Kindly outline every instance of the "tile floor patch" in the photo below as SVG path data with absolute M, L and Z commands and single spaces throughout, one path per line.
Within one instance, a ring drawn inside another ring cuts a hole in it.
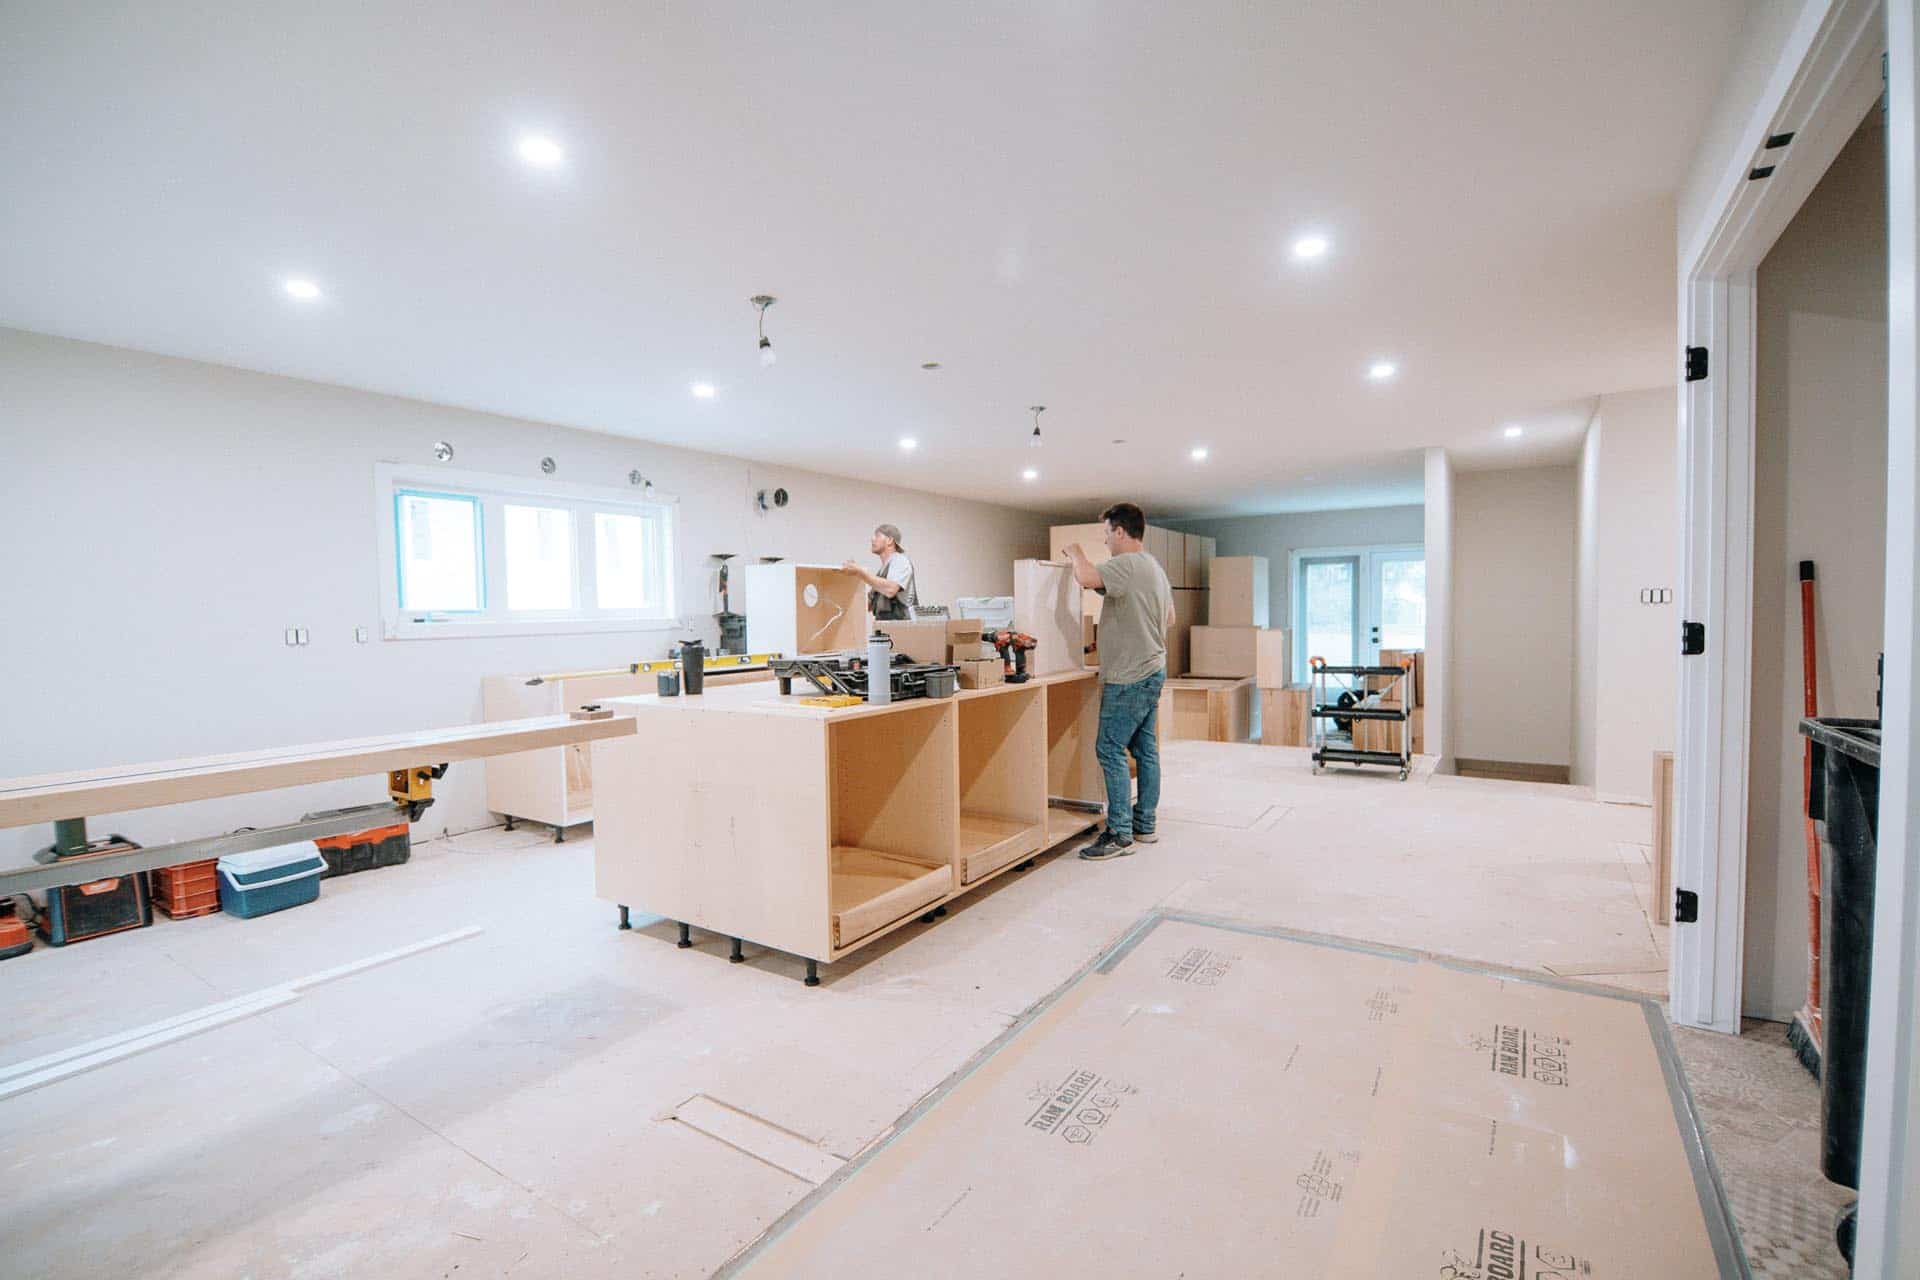
M 844 1162 L 794 1133 L 704 1095 L 696 1095 L 677 1108 L 669 1118 L 813 1185 L 827 1181 Z

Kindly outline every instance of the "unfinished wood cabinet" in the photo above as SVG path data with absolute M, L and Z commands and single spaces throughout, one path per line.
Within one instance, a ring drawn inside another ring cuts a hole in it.
M 1046 782 L 1048 801 L 1048 846 L 1055 844 L 1098 825 L 1105 798 L 1104 777 L 1096 756 L 1101 688 L 1097 678 L 1052 681 L 1046 685 L 1045 729 L 1046 733 Z
M 1655 924 L 1666 925 L 1671 923 L 1673 889 L 1674 752 L 1657 750 L 1653 755 L 1652 790 L 1651 899 Z
M 811 708 L 769 684 L 720 689 L 699 698 L 632 697 L 614 705 L 634 720 L 635 734 L 592 758 L 598 793 L 595 850 L 596 892 L 604 899 L 819 962 L 839 959 L 1061 840 L 1047 798 L 1057 783 L 1084 794 L 1089 784 L 1079 760 L 1091 761 L 1099 695 L 1094 675 L 1075 673 L 877 707 Z
M 1023 859 L 1047 845 L 1046 705 L 1043 686 L 1031 683 L 1006 687 L 1002 696 L 961 702 L 958 721 L 960 792 L 958 872 L 961 884 L 972 884 L 1011 862 Z
M 1303 747 L 1308 746 L 1310 687 L 1303 685 L 1261 690 L 1262 712 L 1262 735 L 1260 741 L 1265 745 Z
M 1228 742 L 1250 741 L 1256 712 L 1253 703 L 1256 687 L 1251 676 L 1234 679 L 1215 679 L 1184 677 L 1168 680 L 1163 688 L 1158 709 L 1159 736 L 1164 740 L 1198 740 Z
M 862 648 L 869 633 L 866 584 L 837 566 L 784 563 L 746 565 L 744 603 L 747 620 L 747 647 L 751 653 L 790 657 Z
M 1099 565 L 1111 558 L 1104 541 L 1105 527 L 1102 522 L 1086 524 L 1051 526 L 1049 540 L 1049 562 L 1068 564 L 1067 546 L 1078 544 L 1091 563 Z M 1083 591 L 1081 609 L 1085 616 L 1096 621 L 1100 618 L 1104 599 L 1098 592 Z
M 1082 599 L 1086 594 L 1075 580 L 1071 568 L 1062 563 L 1031 560 L 1014 561 L 1014 629 L 1034 637 L 1037 646 L 1027 656 L 1028 670 L 1038 677 L 1083 669 L 1084 637 Z
M 1194 586 L 1202 589 L 1211 587 L 1211 563 L 1217 553 L 1217 538 L 1191 534 L 1195 541 L 1188 545 L 1190 561 L 1197 550 L 1198 558 L 1198 573 Z
M 525 819 L 554 827 L 557 833 L 594 819 L 591 755 L 586 743 L 489 758 L 485 763 L 486 808 L 512 821 Z M 588 704 L 657 690 L 655 673 L 599 672 L 545 677 L 530 675 L 489 676 L 483 679 L 483 718 L 489 722 L 543 715 L 563 715 Z M 771 680 L 770 672 L 757 670 L 728 674 L 708 673 L 705 678 L 708 687 Z
M 1173 625 L 1168 631 L 1166 645 L 1166 670 L 1169 677 L 1188 674 L 1191 666 L 1191 635 L 1194 627 L 1202 624 L 1205 614 L 1206 592 L 1175 588 L 1171 593 L 1175 616 Z

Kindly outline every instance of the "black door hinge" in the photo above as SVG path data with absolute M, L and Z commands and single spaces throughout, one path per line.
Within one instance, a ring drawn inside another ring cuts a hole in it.
M 1706 628 L 1704 623 L 1682 621 L 1681 652 L 1683 656 L 1698 656 L 1704 654 L 1706 645 Z
M 1689 382 L 1704 380 L 1708 377 L 1708 349 L 1704 347 L 1691 346 L 1685 348 L 1685 380 Z
M 1675 923 L 1696 923 L 1698 919 L 1698 897 L 1694 891 L 1676 888 L 1673 918 Z

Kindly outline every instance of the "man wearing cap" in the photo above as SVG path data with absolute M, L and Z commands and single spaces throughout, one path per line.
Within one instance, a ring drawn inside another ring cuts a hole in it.
M 869 608 L 877 621 L 910 620 L 912 608 L 917 605 L 914 569 L 901 544 L 901 531 L 894 524 L 881 524 L 874 529 L 869 550 L 880 559 L 879 573 L 870 572 L 849 559 L 842 564 L 842 570 L 860 577 L 870 589 Z

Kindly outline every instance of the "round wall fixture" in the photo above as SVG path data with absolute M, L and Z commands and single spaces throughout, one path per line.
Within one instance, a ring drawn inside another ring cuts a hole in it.
M 817 585 L 813 583 L 808 583 L 803 590 L 803 599 L 807 608 L 817 607 L 819 600 L 819 594 Z
M 557 463 L 553 457 L 549 456 L 541 458 L 540 467 L 541 471 L 545 474 L 552 475 L 557 469 Z
M 435 442 L 432 452 L 435 459 L 441 462 L 446 462 L 453 459 L 455 452 L 454 447 L 449 442 L 443 441 Z

